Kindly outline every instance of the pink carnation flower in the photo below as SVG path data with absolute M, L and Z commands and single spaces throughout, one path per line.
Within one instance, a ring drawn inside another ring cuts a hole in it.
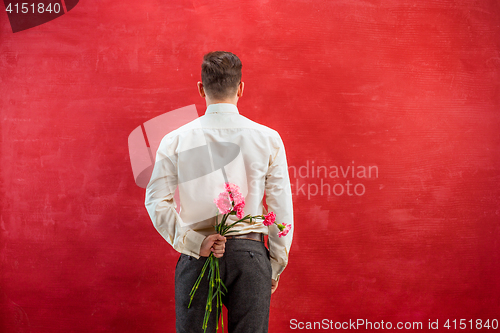
M 235 202 L 235 205 L 242 201 L 242 195 L 240 192 L 240 188 L 236 184 L 230 183 L 225 183 L 225 187 L 226 191 L 230 192 L 231 199 L 235 200 L 234 201 L 238 200 L 240 202 Z
M 244 217 L 244 213 L 243 209 L 244 205 L 244 201 L 242 204 L 237 205 L 234 207 L 234 211 L 236 211 L 236 216 L 239 218 L 237 219 L 242 219 Z
M 231 199 L 228 193 L 229 192 L 224 191 L 219 194 L 219 195 L 214 201 L 217 207 L 221 214 L 226 214 L 230 212 L 231 212 L 232 208 Z
M 225 185 L 225 187 L 226 191 L 234 193 L 239 193 L 240 189 L 236 184 L 226 182 Z
M 236 212 L 237 217 L 240 219 L 244 217 L 244 213 L 245 199 L 243 195 L 239 191 L 239 187 L 235 184 L 225 182 L 225 191 L 221 192 L 218 197 L 214 201 L 221 214 L 226 214 L 232 212 Z
M 265 217 L 263 223 L 265 226 L 269 226 L 273 224 L 275 222 L 276 218 L 276 216 L 274 212 L 269 212 Z
M 278 227 L 280 231 L 278 234 L 279 237 L 286 236 L 291 229 L 291 224 L 288 224 L 284 223 L 282 224 L 278 224 Z
M 234 208 L 233 211 L 236 212 L 238 218 L 243 218 L 244 214 L 243 209 L 245 205 L 245 200 L 244 196 L 240 193 L 240 187 L 235 184 L 226 182 L 225 185 L 225 189 L 229 194 L 230 197 L 234 204 Z
M 238 206 L 242 206 L 242 209 L 245 205 L 245 201 L 244 198 L 242 194 L 238 192 L 234 193 L 232 191 L 232 198 L 234 202 L 235 207 Z

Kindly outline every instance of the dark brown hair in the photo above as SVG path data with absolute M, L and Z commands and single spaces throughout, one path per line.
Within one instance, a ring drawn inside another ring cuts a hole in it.
M 210 97 L 216 99 L 223 99 L 235 95 L 242 76 L 241 72 L 242 66 L 240 59 L 234 54 L 230 52 L 220 51 L 215 51 L 206 54 L 203 59 L 201 75 L 203 86 L 206 94 Z

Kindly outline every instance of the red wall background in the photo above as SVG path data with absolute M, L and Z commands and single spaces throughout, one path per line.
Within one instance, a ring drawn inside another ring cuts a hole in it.
M 145 191 L 134 183 L 126 139 L 133 129 L 153 117 L 193 103 L 201 116 L 206 107 L 196 91 L 202 55 L 210 50 L 230 50 L 242 58 L 246 92 L 238 104 L 241 114 L 280 131 L 287 150 L 289 165 L 297 170 L 293 183 L 296 229 L 289 264 L 272 299 L 270 332 L 291 332 L 290 321 L 353 320 L 423 322 L 439 320 L 440 329 L 447 319 L 500 319 L 500 6 L 497 0 L 287 1 L 265 0 L 81 1 L 73 10 L 51 22 L 13 34 L 6 12 L 0 11 L 1 207 L 0 332 L 174 332 L 174 268 L 178 255 L 155 230 L 143 205 Z M 373 167 L 370 179 L 342 174 L 339 167 Z M 339 178 L 312 176 L 312 165 L 339 169 Z M 335 193 L 312 194 L 318 184 L 338 184 Z

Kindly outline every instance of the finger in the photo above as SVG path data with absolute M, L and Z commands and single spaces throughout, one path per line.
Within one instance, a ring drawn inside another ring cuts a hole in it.
M 222 251 L 214 251 L 212 248 L 212 252 L 214 256 L 214 257 L 219 258 L 223 256 L 224 252 Z
M 217 235 L 216 241 L 221 241 L 226 242 L 226 237 L 223 236 L 219 234 L 216 234 L 216 237 Z
M 212 250 L 211 248 L 212 252 L 217 253 L 224 253 L 225 251 L 225 249 L 223 248 L 212 248 Z
M 218 234 L 213 234 L 207 237 L 211 238 L 209 239 L 214 242 L 218 240 L 220 235 Z
M 213 245 L 213 247 L 225 248 L 223 247 L 225 247 L 225 243 L 223 243 L 215 242 Z
M 213 245 L 221 246 L 225 246 L 226 243 L 222 241 L 217 241 L 213 243 L 215 244 Z
M 279 282 L 273 279 L 272 282 L 271 294 L 273 294 L 276 290 L 278 286 L 278 284 Z
M 225 252 L 226 251 L 222 248 L 223 249 L 219 248 L 211 248 L 211 251 L 214 253 L 221 254 Z

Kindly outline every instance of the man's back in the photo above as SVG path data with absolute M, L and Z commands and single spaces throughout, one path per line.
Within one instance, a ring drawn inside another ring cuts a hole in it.
M 166 176 L 165 169 L 169 170 L 166 181 L 171 184 L 170 193 L 178 185 L 181 209 L 179 222 L 183 229 L 188 229 L 205 236 L 215 233 L 214 227 L 217 210 L 213 200 L 224 190 L 224 182 L 237 184 L 245 198 L 244 214 L 259 215 L 264 212 L 263 197 L 265 191 L 269 211 L 274 211 L 279 222 L 291 223 L 293 219 L 292 201 L 284 145 L 278 132 L 266 126 L 257 123 L 241 115 L 235 105 L 224 103 L 208 105 L 205 115 L 167 134 L 161 142 L 156 157 L 157 163 L 168 162 L 169 167 L 155 168 L 147 191 L 155 191 L 154 182 L 161 172 L 162 177 Z M 289 247 L 292 237 L 280 239 L 276 236 L 270 236 L 270 244 L 281 245 L 271 249 L 274 276 L 280 273 L 288 261 L 283 250 Z M 267 234 L 269 229 L 261 223 L 239 223 L 232 229 L 241 234 L 252 232 Z M 160 232 L 176 248 L 173 235 L 166 236 Z M 236 216 L 230 216 L 236 222 Z M 192 255 L 191 251 L 186 252 L 180 251 Z

